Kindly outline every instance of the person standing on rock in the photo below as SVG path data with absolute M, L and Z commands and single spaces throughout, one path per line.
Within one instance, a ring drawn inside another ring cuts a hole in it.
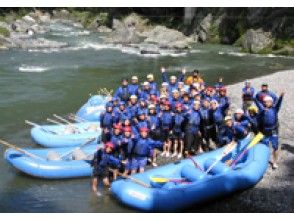
M 116 98 L 118 98 L 122 101 L 128 102 L 126 101 L 128 101 L 131 94 L 130 93 L 128 84 L 128 80 L 124 78 L 121 82 L 121 86 L 118 88 L 114 94 L 115 99 Z
M 162 80 L 163 82 L 167 82 L 168 84 L 168 89 L 170 96 L 173 90 L 177 90 L 178 88 L 178 82 L 183 82 L 185 76 L 186 70 L 187 69 L 182 69 L 181 75 L 180 75 L 178 79 L 175 75 L 174 77 L 174 75 L 170 77 L 170 81 L 168 83 L 168 78 L 166 70 L 163 66 L 161 69 L 162 75 Z
M 154 80 L 154 75 L 150 73 L 150 74 L 147 75 L 147 81 L 148 81 L 150 86 L 152 90 L 157 91 L 157 84 Z
M 279 146 L 278 131 L 278 113 L 281 107 L 282 101 L 285 93 L 283 92 L 282 92 L 276 104 L 274 103 L 274 99 L 270 96 L 265 96 L 263 99 L 263 104 L 261 104 L 256 98 L 255 101 L 260 113 L 259 118 L 259 124 L 261 132 L 265 135 L 265 137 L 262 142 L 267 145 L 271 144 L 271 145 L 273 149 L 273 153 L 272 168 L 277 170 L 278 166 L 278 150 Z
M 251 82 L 247 80 L 245 81 L 245 85 L 242 89 L 242 99 L 243 103 L 242 107 L 245 113 L 246 111 L 247 113 L 248 108 L 253 104 L 254 99 L 254 95 L 255 91 L 253 87 L 251 86 Z
M 186 80 L 186 84 L 188 85 L 191 85 L 195 83 L 204 84 L 204 81 L 200 75 L 199 71 L 198 70 L 194 70 L 192 74 L 193 74 L 192 76 L 188 76 Z
M 131 79 L 131 84 L 128 85 L 128 87 L 130 95 L 134 95 L 138 96 L 139 92 L 139 90 L 138 77 L 136 76 L 132 76 Z

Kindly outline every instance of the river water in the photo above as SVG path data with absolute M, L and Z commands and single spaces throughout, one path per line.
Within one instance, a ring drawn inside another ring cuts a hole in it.
M 222 75 L 226 84 L 231 84 L 249 78 L 267 74 L 281 70 L 294 68 L 294 59 L 289 57 L 278 57 L 270 55 L 251 55 L 240 53 L 234 48 L 230 46 L 212 45 L 195 45 L 191 52 L 187 54 L 170 54 L 165 50 L 161 56 L 142 56 L 134 49 L 103 44 L 104 34 L 93 33 L 71 26 L 58 23 L 51 25 L 52 32 L 43 36 L 49 39 L 70 43 L 70 47 L 62 49 L 32 50 L 27 51 L 21 50 L 0 51 L 0 137 L 20 146 L 35 146 L 30 137 L 30 128 L 23 123 L 27 119 L 41 124 L 53 114 L 65 115 L 71 112 L 75 112 L 88 98 L 90 93 L 95 94 L 98 88 L 106 87 L 112 89 L 118 86 L 120 79 L 135 74 L 142 80 L 147 73 L 152 72 L 160 80 L 159 70 L 162 65 L 172 72 L 176 72 L 185 66 L 188 70 L 199 69 L 208 83 L 213 83 Z M 98 198 L 91 193 L 90 182 L 89 178 L 71 180 L 41 180 L 22 174 L 7 164 L 3 158 L 4 149 L 0 147 L 0 212 L 131 212 L 135 211 L 120 204 L 105 190 L 102 197 Z M 189 211 L 197 212 L 197 207 Z

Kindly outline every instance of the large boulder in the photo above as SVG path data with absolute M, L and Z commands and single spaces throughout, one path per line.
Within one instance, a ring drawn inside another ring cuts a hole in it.
M 248 29 L 242 38 L 242 46 L 244 50 L 253 53 L 259 53 L 268 49 L 271 49 L 274 43 L 274 40 L 271 33 L 270 32 L 266 32 L 261 29 L 253 30 L 255 29 Z
M 127 44 L 140 43 L 141 41 L 140 37 L 139 36 L 136 32 L 136 30 L 134 26 L 132 25 L 128 25 L 116 19 L 113 19 L 113 27 L 112 25 L 113 31 L 111 35 L 110 42 L 116 43 Z
M 143 41 L 145 42 L 158 44 L 160 47 L 165 48 L 174 48 L 181 49 L 188 48 L 191 41 L 191 38 L 186 37 L 184 34 L 176 30 L 167 28 L 168 27 L 160 26 L 156 26 L 155 28 L 147 33 L 146 34 L 147 38 Z

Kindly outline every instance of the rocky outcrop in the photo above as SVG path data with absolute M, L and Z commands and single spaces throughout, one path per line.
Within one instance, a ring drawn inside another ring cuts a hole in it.
M 253 53 L 259 53 L 268 49 L 271 49 L 272 48 L 274 43 L 274 38 L 273 40 L 272 35 L 270 32 L 266 32 L 261 29 L 253 30 L 255 29 L 248 29 L 242 38 L 242 46 L 244 50 Z
M 133 44 L 142 42 L 142 41 L 136 31 L 136 29 L 134 25 L 127 24 L 123 22 L 116 19 L 114 19 L 112 29 L 113 27 L 113 31 L 111 35 L 110 41 L 113 43 L 129 44 Z
M 189 43 L 191 43 L 192 39 L 187 37 L 182 33 L 176 30 L 167 28 L 168 27 L 160 26 L 156 26 L 155 28 L 150 31 L 146 33 L 145 33 L 147 37 L 144 41 L 144 42 L 153 43 L 157 44 L 160 48 L 168 48 L 181 49 L 185 49 L 189 48 Z

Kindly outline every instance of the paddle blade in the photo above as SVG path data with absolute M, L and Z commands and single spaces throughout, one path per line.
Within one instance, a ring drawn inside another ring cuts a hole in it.
M 149 179 L 153 182 L 160 183 L 165 183 L 169 181 L 169 179 L 168 178 L 160 177 L 152 177 Z
M 254 146 L 261 141 L 264 137 L 264 136 L 260 131 L 253 139 L 249 144 L 247 148 L 248 149 L 252 148 Z

